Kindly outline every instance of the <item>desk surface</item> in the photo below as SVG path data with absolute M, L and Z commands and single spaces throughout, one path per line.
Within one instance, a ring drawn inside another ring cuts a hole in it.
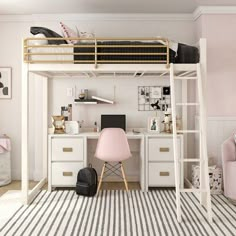
M 78 134 L 49 134 L 49 137 L 69 137 L 73 138 L 78 137 L 82 137 L 90 139 L 98 139 L 99 135 L 100 137 L 100 132 L 82 132 Z M 144 137 L 144 133 L 138 133 L 138 134 L 131 132 L 127 132 L 126 134 L 127 138 L 136 139 L 134 138 L 140 139 Z
M 131 131 L 130 132 L 126 132 L 126 135 L 128 139 L 141 139 L 145 137 L 168 137 L 172 138 L 173 136 L 173 134 L 169 133 L 149 133 L 145 132 L 135 133 Z M 83 137 L 89 139 L 96 139 L 99 137 L 100 133 L 100 132 L 82 132 L 78 134 L 49 134 L 49 137 L 61 137 L 63 138 L 68 137 L 72 138 L 79 137 Z

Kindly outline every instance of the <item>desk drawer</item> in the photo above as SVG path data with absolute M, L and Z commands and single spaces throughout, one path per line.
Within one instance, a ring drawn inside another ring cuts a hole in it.
M 148 160 L 151 161 L 172 161 L 174 160 L 173 145 L 173 139 L 171 138 L 150 138 L 148 142 Z M 177 147 L 180 155 L 180 139 L 177 139 Z
M 52 186 L 75 186 L 76 184 L 78 171 L 82 168 L 83 168 L 83 162 L 69 163 L 59 162 L 61 163 L 52 163 Z
M 83 139 L 81 138 L 53 138 L 52 141 L 52 161 L 82 161 L 83 159 L 84 154 L 83 145 Z
M 148 186 L 153 186 L 168 187 L 175 186 L 174 167 L 174 163 L 149 163 L 149 169 L 148 167 L 149 172 L 148 173 L 149 177 Z

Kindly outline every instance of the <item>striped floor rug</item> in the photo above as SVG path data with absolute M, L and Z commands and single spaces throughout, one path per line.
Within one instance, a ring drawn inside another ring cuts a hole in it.
M 220 195 L 212 196 L 214 219 L 213 225 L 208 224 L 205 215 L 205 210 L 199 207 L 198 200 L 192 193 L 184 194 L 182 199 L 183 219 L 182 223 L 178 223 L 176 219 L 175 206 L 175 194 L 174 190 L 153 190 L 146 193 L 137 190 L 131 191 L 130 197 L 123 191 L 119 190 L 109 191 L 103 190 L 98 198 L 79 197 L 72 191 L 55 191 L 51 193 L 43 190 L 30 206 L 21 206 L 3 226 L 0 230 L 0 235 L 4 235 L 8 236 L 13 235 L 17 236 L 24 235 L 28 235 L 32 236 L 37 235 L 63 235 L 68 236 L 72 235 L 85 236 L 116 236 L 137 235 L 146 236 L 150 235 L 157 236 L 175 236 L 191 236 L 195 235 L 199 236 L 208 235 L 236 235 L 236 206 L 230 204 L 224 196 Z

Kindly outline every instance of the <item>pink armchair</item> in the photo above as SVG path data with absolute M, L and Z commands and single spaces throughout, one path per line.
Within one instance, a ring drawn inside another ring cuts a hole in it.
M 223 170 L 224 188 L 224 195 L 229 198 L 233 200 L 236 200 L 236 146 L 235 141 L 233 135 L 225 141 L 224 142 L 222 145 L 222 164 Z

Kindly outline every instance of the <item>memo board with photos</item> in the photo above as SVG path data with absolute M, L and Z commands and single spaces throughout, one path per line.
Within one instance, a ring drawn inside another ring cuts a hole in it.
M 170 86 L 138 86 L 138 111 L 164 111 L 168 110 L 166 109 L 171 107 L 171 105 Z

